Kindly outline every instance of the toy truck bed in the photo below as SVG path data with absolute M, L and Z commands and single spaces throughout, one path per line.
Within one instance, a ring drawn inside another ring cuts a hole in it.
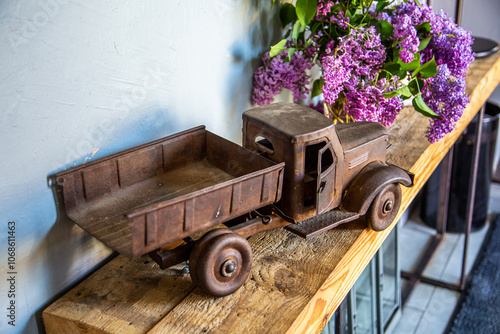
M 62 186 L 66 212 L 69 218 L 89 233 L 113 249 L 128 257 L 138 257 L 170 243 L 175 242 L 213 226 L 280 200 L 284 163 L 277 164 L 207 131 L 202 126 L 58 173 L 56 177 L 58 185 Z

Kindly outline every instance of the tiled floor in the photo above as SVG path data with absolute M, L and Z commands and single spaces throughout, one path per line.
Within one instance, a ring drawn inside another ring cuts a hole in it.
M 438 334 L 443 333 L 458 301 L 460 293 L 442 288 L 438 288 L 427 284 L 419 284 L 412 293 L 397 324 L 391 326 L 393 334 L 403 333 L 408 334 L 413 333 Z M 460 278 L 464 239 L 464 234 L 447 233 L 444 240 L 424 273 L 425 276 L 457 284 Z M 427 226 L 414 214 L 401 229 L 400 238 L 400 254 L 401 269 L 405 271 L 411 271 L 415 265 L 426 245 L 435 231 Z M 479 251 L 489 226 L 488 223 L 484 228 L 471 234 L 469 241 L 469 253 L 467 259 L 467 270 L 470 270 Z M 491 188 L 489 212 L 500 212 L 500 185 L 494 183 Z

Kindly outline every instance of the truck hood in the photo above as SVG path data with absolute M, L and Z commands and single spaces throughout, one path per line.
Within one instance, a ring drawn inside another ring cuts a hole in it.
M 374 122 L 358 122 L 354 123 L 349 123 L 337 124 L 336 129 L 341 143 L 345 151 L 347 151 L 364 144 L 370 141 L 383 136 L 387 136 L 386 130 L 380 123 Z

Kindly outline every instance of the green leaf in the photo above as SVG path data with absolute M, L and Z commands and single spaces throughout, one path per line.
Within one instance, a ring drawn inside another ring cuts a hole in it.
M 412 95 L 408 87 L 407 86 L 403 86 L 403 87 L 393 91 L 383 93 L 383 96 L 387 98 L 391 98 L 400 95 L 405 99 L 406 99 L 412 96 Z
M 331 8 L 331 12 L 335 13 L 339 11 L 340 11 L 344 12 L 345 10 L 345 6 L 343 4 L 339 3 L 337 4 L 336 4 Z
M 409 63 L 405 63 L 400 59 L 398 57 L 397 63 L 400 64 L 401 68 L 401 70 L 406 71 L 414 71 L 420 66 L 420 62 L 421 56 L 419 53 L 416 53 L 413 61 Z
M 420 51 L 424 50 L 427 46 L 432 38 L 432 36 L 430 36 L 420 41 L 420 43 L 418 49 Z
M 352 26 L 356 26 L 360 25 L 363 20 L 366 17 L 362 14 L 354 14 L 350 20 L 352 22 L 350 22 Z
M 414 0 L 417 4 L 420 8 L 421 6 L 421 5 L 419 1 L 420 0 Z
M 379 20 L 375 22 L 375 27 L 377 31 L 381 36 L 382 39 L 389 39 L 393 34 L 394 28 L 391 23 L 385 20 Z
M 363 25 L 364 25 L 370 22 L 371 20 L 372 22 L 372 16 L 369 14 L 365 14 L 363 19 L 362 22 L 363 20 Z
M 322 23 L 318 21 L 314 21 L 311 25 L 310 28 L 311 34 L 313 34 L 317 32 L 322 26 Z
M 275 57 L 276 56 L 284 49 L 285 49 L 286 39 L 284 39 L 272 46 L 269 53 L 271 58 Z
M 288 51 L 288 55 L 286 59 L 286 62 L 288 62 L 292 59 L 291 58 L 294 54 L 296 50 L 295 48 L 289 48 Z
M 401 96 L 405 99 L 407 99 L 413 96 L 408 87 L 409 86 L 404 86 L 398 89 L 398 90 L 401 94 Z
M 403 79 L 407 77 L 407 70 L 403 70 L 401 64 L 402 66 L 402 62 L 399 60 L 399 56 L 397 50 L 394 50 L 393 57 L 394 57 L 394 61 L 386 64 L 383 69 L 385 69 L 393 75 L 397 76 L 401 79 Z
M 415 27 L 417 31 L 417 32 L 422 33 L 430 33 L 431 29 L 431 26 L 429 21 L 428 21 L 416 26 Z
M 296 5 L 296 13 L 297 17 L 301 24 L 304 29 L 310 22 L 315 15 L 317 10 L 317 0 L 297 0 Z
M 350 20 L 351 22 L 353 18 L 354 13 L 355 15 L 355 10 L 353 10 L 350 8 L 348 8 L 345 13 L 345 16 L 349 18 Z
M 397 96 L 401 94 L 396 90 L 393 91 L 388 92 L 384 92 L 382 95 L 387 98 L 392 98 Z
M 301 29 L 301 23 L 298 21 L 294 24 L 292 36 L 294 40 L 298 40 L 297 39 L 299 36 Z
M 421 95 L 417 95 L 413 100 L 412 102 L 414 109 L 427 117 L 439 119 L 443 119 L 437 114 L 426 104 Z
M 324 79 L 322 78 L 321 78 L 314 81 L 312 90 L 311 97 L 314 97 L 319 95 L 322 94 L 322 91 L 324 83 Z
M 417 74 L 420 73 L 422 78 L 428 79 L 426 78 L 434 77 L 437 73 L 437 66 L 434 56 L 431 60 L 418 67 L 412 74 L 412 77 L 416 77 Z
M 414 78 L 408 83 L 408 87 L 412 95 L 416 96 L 416 95 L 420 94 L 421 90 L 421 87 L 424 87 L 424 82 L 422 79 L 418 78 Z
M 376 10 L 374 11 L 379 12 L 390 4 L 389 3 L 388 1 L 379 1 L 376 6 Z
M 282 27 L 284 27 L 298 19 L 296 14 L 295 7 L 291 4 L 289 3 L 285 3 L 281 6 L 279 14 L 282 25 Z
M 391 73 L 392 74 L 396 75 L 400 70 L 401 69 L 401 65 L 397 63 L 388 63 L 384 65 L 384 69 Z

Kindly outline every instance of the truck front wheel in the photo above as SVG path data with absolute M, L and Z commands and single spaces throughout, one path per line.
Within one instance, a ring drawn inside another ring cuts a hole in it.
M 385 186 L 377 195 L 373 201 L 366 215 L 366 219 L 369 227 L 376 231 L 381 231 L 387 228 L 394 220 L 398 212 L 401 202 L 401 190 L 399 184 L 393 183 Z
M 251 247 L 247 240 L 241 236 L 229 230 L 222 229 L 220 230 L 214 230 L 204 235 L 196 244 L 191 254 L 189 264 L 192 280 L 207 293 L 217 297 L 225 296 L 233 293 L 244 284 L 250 272 L 252 264 L 252 252 Z

